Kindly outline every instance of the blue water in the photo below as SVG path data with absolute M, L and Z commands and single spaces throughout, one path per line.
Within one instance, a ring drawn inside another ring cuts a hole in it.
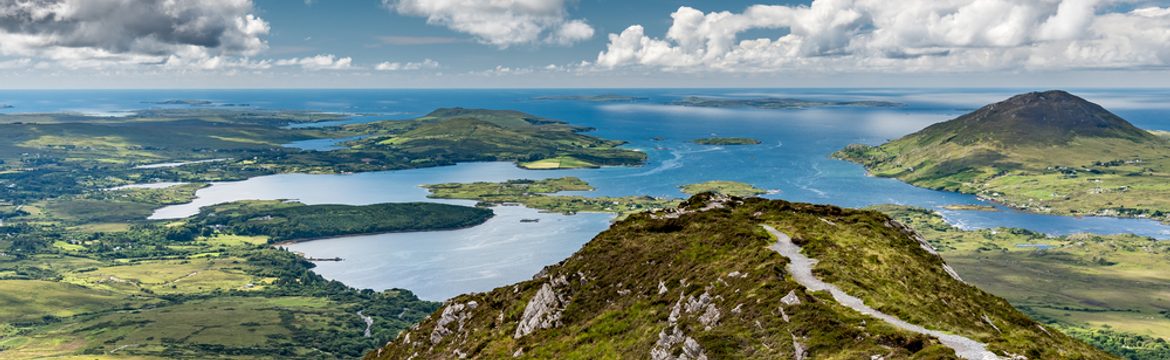
M 717 179 L 741 181 L 778 192 L 767 197 L 854 207 L 891 203 L 936 208 L 953 223 L 967 228 L 1018 227 L 1051 234 L 1090 233 L 1130 233 L 1170 239 L 1170 227 L 1148 220 L 1037 215 L 1005 209 L 995 212 L 942 210 L 941 206 L 953 204 L 982 204 L 971 196 L 921 189 L 890 179 L 868 177 L 860 166 L 829 158 L 829 154 L 851 143 L 879 144 L 1021 92 L 1040 89 L 915 90 L 895 89 L 674 89 L 670 90 L 275 90 L 153 91 L 0 91 L 0 103 L 15 106 L 0 113 L 65 111 L 116 116 L 143 107 L 167 107 L 142 103 L 176 99 L 202 99 L 218 104 L 248 104 L 255 108 L 306 110 L 363 115 L 325 125 L 417 117 L 439 107 L 513 109 L 596 128 L 594 135 L 628 141 L 628 147 L 648 152 L 650 160 L 646 166 L 563 171 L 529 171 L 498 163 L 351 175 L 279 175 L 214 186 L 200 191 L 196 203 L 160 209 L 155 216 L 160 218 L 190 216 L 200 206 L 241 199 L 293 198 L 312 203 L 360 203 L 425 200 L 425 192 L 416 185 L 439 182 L 490 181 L 575 175 L 598 187 L 587 195 L 642 195 L 682 197 L 679 185 Z M 512 216 L 482 227 L 446 233 L 394 234 L 295 244 L 292 249 L 323 257 L 342 256 L 347 261 L 320 266 L 319 273 L 357 286 L 377 288 L 401 287 L 416 290 L 425 298 L 438 299 L 466 291 L 481 291 L 529 277 L 533 272 L 570 254 L 604 227 L 604 216 L 557 217 L 556 226 L 522 227 Z M 701 109 L 664 105 L 689 95 L 714 96 L 777 96 L 809 99 L 897 101 L 908 105 L 897 108 L 835 108 L 800 110 Z M 1077 94 L 1107 107 L 1138 126 L 1155 130 L 1170 130 L 1170 90 L 1073 90 Z M 577 101 L 536 101 L 531 98 L 544 95 L 606 94 L 611 93 L 647 97 L 645 102 L 612 104 Z M 763 145 L 718 147 L 689 144 L 690 139 L 715 135 L 756 137 Z M 475 254 L 526 254 L 525 240 L 540 243 L 539 255 L 500 261 L 499 256 Z M 334 140 L 289 144 L 323 152 L 337 146 Z M 456 254 L 441 249 L 479 249 L 459 257 L 460 266 L 435 259 Z M 457 276 L 473 268 L 479 276 Z M 529 237 L 522 241 L 513 238 L 517 232 Z M 437 279 L 466 279 L 446 283 Z M 411 256 L 420 250 L 429 255 Z

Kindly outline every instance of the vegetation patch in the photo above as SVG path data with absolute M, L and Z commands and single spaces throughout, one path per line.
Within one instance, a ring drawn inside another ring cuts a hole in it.
M 742 197 L 750 197 L 764 194 L 769 191 L 761 189 L 746 183 L 730 181 L 709 181 L 702 183 L 685 185 L 681 187 L 682 192 L 691 195 L 695 195 L 706 192 L 713 192 L 731 196 Z
M 581 212 L 594 212 L 627 214 L 670 207 L 679 202 L 675 199 L 662 199 L 646 196 L 608 197 L 588 197 L 576 195 L 555 195 L 555 193 L 566 191 L 590 191 L 594 189 L 583 180 L 573 177 L 537 180 L 511 180 L 500 183 L 481 182 L 473 183 L 455 183 L 424 185 L 431 193 L 428 197 L 444 199 L 462 199 L 479 201 L 482 206 L 492 206 L 504 204 L 522 204 L 528 207 L 548 211 L 570 214 Z
M 753 138 L 735 137 L 711 137 L 707 138 L 703 138 L 692 140 L 693 143 L 701 145 L 756 145 L 762 143 L 761 141 Z
M 883 206 L 874 208 L 890 215 L 920 232 L 965 280 L 1007 300 L 1035 319 L 1115 354 L 1132 359 L 1161 359 L 1153 349 L 1165 349 L 1165 343 L 1170 337 L 1170 317 L 1164 316 L 1167 305 L 1166 291 L 1170 282 L 1170 242 L 1129 235 L 1104 236 L 1084 234 L 1056 237 L 1020 229 L 994 229 L 967 231 L 951 226 L 938 214 L 928 210 L 895 206 Z M 1125 347 L 1136 351 L 1124 351 Z

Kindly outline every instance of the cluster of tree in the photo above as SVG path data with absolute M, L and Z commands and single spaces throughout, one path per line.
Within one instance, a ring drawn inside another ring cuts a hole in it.
M 239 235 L 266 236 L 273 242 L 358 234 L 456 229 L 481 224 L 493 216 L 492 210 L 470 207 L 429 203 L 392 203 L 361 206 L 333 205 L 305 205 L 297 203 L 269 202 L 247 202 L 207 208 L 191 222 L 184 234 L 174 234 L 179 237 L 188 233 L 192 235 L 212 229 Z

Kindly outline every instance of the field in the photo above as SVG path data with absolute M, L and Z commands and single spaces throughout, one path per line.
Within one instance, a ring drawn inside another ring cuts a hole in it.
M 380 204 L 365 206 L 316 205 L 272 201 L 233 203 L 210 208 L 190 219 L 166 223 L 143 221 L 95 225 L 118 232 L 94 232 L 87 224 L 64 226 L 78 220 L 50 218 L 52 212 L 38 215 L 43 222 L 20 222 L 2 228 L 0 267 L 0 351 L 4 357 L 49 357 L 91 354 L 171 358 L 266 358 L 279 357 L 312 358 L 354 358 L 390 338 L 434 310 L 436 303 L 421 301 L 405 289 L 380 292 L 354 289 L 311 273 L 312 264 L 294 254 L 269 246 L 271 239 L 299 240 L 298 236 L 335 235 L 409 229 L 446 229 L 481 222 L 491 216 L 491 210 L 435 204 Z M 363 336 L 367 325 L 357 311 L 374 319 L 370 337 Z M 309 234 L 294 225 L 311 226 Z
M 561 157 L 551 158 L 528 162 L 519 163 L 519 166 L 526 169 L 535 170 L 577 169 L 580 168 L 595 168 L 599 167 L 598 165 L 574 158 L 570 156 L 565 156 Z
M 1142 351 L 1141 359 L 1159 359 L 1152 354 L 1170 350 L 1165 341 L 1170 340 L 1170 272 L 1170 243 L 1129 235 L 1100 236 L 1083 234 L 1064 237 L 1052 237 L 1017 229 L 964 231 L 950 226 L 936 214 L 926 210 L 889 206 L 877 207 L 919 231 L 934 246 L 965 280 L 1008 300 L 1015 306 L 1041 321 L 1062 328 L 1071 328 L 1070 334 L 1082 334 L 1081 338 L 1103 348 L 1119 351 L 1120 343 L 1129 343 L 1131 350 Z M 1108 331 L 1109 336 L 1091 337 L 1087 335 Z

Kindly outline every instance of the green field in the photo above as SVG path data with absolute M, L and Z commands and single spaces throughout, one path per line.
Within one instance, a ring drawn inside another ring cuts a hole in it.
M 1018 229 L 964 231 L 950 226 L 937 214 L 927 210 L 890 206 L 876 207 L 918 230 L 964 279 L 987 291 L 1002 297 L 1038 320 L 1053 325 L 1103 348 L 1119 353 L 1132 350 L 1134 359 L 1160 359 L 1156 353 L 1170 354 L 1170 315 L 1170 243 L 1131 235 L 1100 236 L 1084 234 L 1061 237 L 1053 237 Z M 1107 332 L 1109 336 L 1098 335 Z
M 389 231 L 415 231 L 456 228 L 481 223 L 491 217 L 491 210 L 438 204 L 378 204 L 365 206 L 311 205 L 278 201 L 252 201 L 214 206 L 189 219 L 169 222 L 134 221 L 129 223 L 87 224 L 77 219 L 52 218 L 56 211 L 36 214 L 37 221 L 19 221 L 0 228 L 0 289 L 0 353 L 18 358 L 92 355 L 176 358 L 273 358 L 355 358 L 429 314 L 438 304 L 420 300 L 405 289 L 380 292 L 354 289 L 311 273 L 313 264 L 290 252 L 269 246 L 270 241 Z M 357 311 L 373 318 L 372 337 L 363 337 L 366 324 Z M 152 197 L 135 197 L 136 201 L 154 201 Z
M 705 192 L 714 192 L 726 195 L 740 197 L 751 197 L 761 195 L 767 193 L 767 191 L 745 183 L 730 181 L 710 181 L 701 183 L 684 185 L 680 187 L 683 192 L 690 195 L 694 195 Z
M 567 169 L 590 168 L 595 168 L 599 167 L 598 165 L 569 156 L 559 157 L 519 163 L 519 166 L 526 169 L 535 170 L 548 170 Z

